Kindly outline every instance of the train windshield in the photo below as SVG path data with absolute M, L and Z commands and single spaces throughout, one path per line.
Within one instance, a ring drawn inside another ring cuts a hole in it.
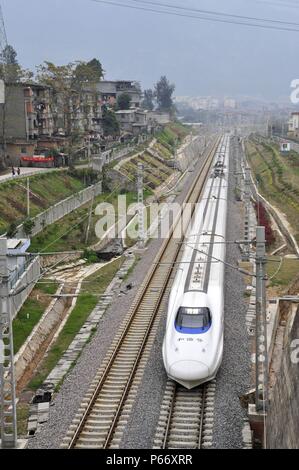
M 180 307 L 175 321 L 175 327 L 178 332 L 182 333 L 197 334 L 201 334 L 206 332 L 210 329 L 211 325 L 211 317 L 210 310 L 206 307 L 199 307 L 195 308 L 187 307 Z

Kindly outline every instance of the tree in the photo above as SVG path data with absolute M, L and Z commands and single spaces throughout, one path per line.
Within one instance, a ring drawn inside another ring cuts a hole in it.
M 175 85 L 170 83 L 166 77 L 167 76 L 162 76 L 155 86 L 155 94 L 154 92 L 158 105 L 158 109 L 161 111 L 167 111 L 171 112 L 173 110 L 174 106 L 172 96 L 175 89 Z
M 119 124 L 116 117 L 115 113 L 111 110 L 110 110 L 105 107 L 104 106 L 102 121 L 104 133 L 106 136 L 109 135 L 115 135 L 119 133 Z
M 64 122 L 67 132 L 70 133 L 70 119 L 69 121 L 72 92 L 72 84 L 74 80 L 74 72 L 75 66 L 72 62 L 66 65 L 57 66 L 53 62 L 45 61 L 44 63 L 37 67 L 37 79 L 39 83 L 50 87 L 53 91 L 53 100 L 54 104 L 57 108 L 59 114 L 64 116 Z
M 18 65 L 17 57 L 17 53 L 14 48 L 10 45 L 7 45 L 4 49 L 1 54 L 1 61 L 5 63 L 7 65 Z
M 100 81 L 103 77 L 103 69 L 101 64 L 96 58 L 88 62 L 79 61 L 74 69 L 74 86 L 79 82 L 80 84 L 85 83 L 96 83 Z
M 32 79 L 33 73 L 30 71 L 22 68 L 18 62 L 17 57 L 17 53 L 11 45 L 7 45 L 4 49 L 0 55 L 0 78 L 6 82 L 11 82 L 28 81 Z
M 94 75 L 97 79 L 99 82 L 104 76 L 105 70 L 104 72 L 101 62 L 97 59 L 95 58 L 93 59 L 87 63 L 88 67 L 93 71 Z
M 69 155 L 69 164 L 72 165 L 72 155 L 75 149 L 81 145 L 81 141 L 83 136 L 79 129 L 76 128 L 77 123 L 76 116 L 77 112 L 81 110 L 84 84 L 86 84 L 86 74 L 83 75 L 81 65 L 85 63 L 74 62 L 64 65 L 58 66 L 51 62 L 46 61 L 37 68 L 37 81 L 43 85 L 49 86 L 52 90 L 52 106 L 55 110 L 56 124 L 56 128 L 62 127 L 68 138 L 66 150 Z
M 120 110 L 126 110 L 130 108 L 131 100 L 131 96 L 127 93 L 123 93 L 117 97 L 117 108 Z
M 142 107 L 147 110 L 152 111 L 154 108 L 154 93 L 152 89 L 146 89 L 148 90 L 144 90 L 144 98 L 142 103 Z

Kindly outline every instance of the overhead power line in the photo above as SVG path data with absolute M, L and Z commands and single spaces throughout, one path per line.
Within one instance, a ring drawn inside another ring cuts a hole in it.
M 261 23 L 255 23 L 251 22 L 252 20 L 245 21 L 247 17 L 244 17 L 244 21 L 238 20 L 235 18 L 230 16 L 231 19 L 223 16 L 223 14 L 214 12 L 216 16 L 210 16 L 195 15 L 185 13 L 181 13 L 172 9 L 164 10 L 147 6 L 143 3 L 144 6 L 131 5 L 114 1 L 102 0 L 89 0 L 95 3 L 108 5 L 121 7 L 136 10 L 146 11 L 161 14 L 180 17 L 215 22 L 225 23 L 257 28 L 275 30 L 291 32 L 299 32 L 299 22 L 298 24 L 298 28 L 287 27 L 283 27 L 283 25 L 291 25 L 291 23 L 287 22 L 278 23 L 282 25 L 281 26 L 274 24 L 274 21 L 280 21 L 278 20 L 273 20 L 259 19 L 254 21 L 261 21 Z M 137 2 L 141 4 L 141 0 Z M 159 7 L 158 3 L 154 3 L 158 6 Z M 269 20 L 269 23 L 264 22 Z M 134 0 L 127 0 L 130 1 L 136 1 Z M 168 6 L 163 8 L 169 8 Z M 293 23 L 296 25 L 298 23 Z M 208 15 L 208 13 L 204 14 Z
M 262 4 L 266 6 L 276 6 L 281 7 L 286 9 L 289 8 L 293 8 L 297 9 L 299 8 L 299 4 L 290 2 L 265 0 L 255 0 L 256 3 Z
M 260 21 L 260 22 L 273 23 L 285 25 L 299 26 L 299 23 L 293 22 L 287 22 L 287 21 L 264 18 L 255 17 L 240 15 L 226 13 L 194 8 L 177 6 L 173 4 L 164 3 L 160 2 L 156 2 L 148 0 L 129 0 L 139 4 L 148 4 L 160 7 L 165 7 L 173 9 L 198 13 L 211 15 L 212 16 L 241 19 L 241 20 Z

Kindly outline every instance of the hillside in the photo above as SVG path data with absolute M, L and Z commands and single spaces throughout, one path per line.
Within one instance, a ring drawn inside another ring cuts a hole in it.
M 35 216 L 61 200 L 75 193 L 80 191 L 95 181 L 95 175 L 88 170 L 75 170 L 72 172 L 66 171 L 58 171 L 48 172 L 30 177 L 30 217 Z M 0 185 L 0 233 L 6 232 L 11 226 L 11 224 L 17 225 L 23 222 L 27 217 L 27 197 L 26 178 L 23 179 L 11 180 Z

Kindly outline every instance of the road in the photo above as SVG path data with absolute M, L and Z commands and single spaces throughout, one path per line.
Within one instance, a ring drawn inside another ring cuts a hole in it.
M 66 167 L 60 168 L 37 168 L 27 167 L 23 167 L 19 170 L 21 170 L 20 176 L 16 175 L 13 177 L 11 173 L 12 172 L 8 170 L 6 174 L 1 174 L 0 177 L 0 184 L 9 181 L 23 178 L 27 176 L 33 176 L 37 174 L 45 173 L 46 172 L 61 171 L 66 169 Z M 76 165 L 75 168 L 88 168 L 89 164 L 85 164 L 83 165 Z

